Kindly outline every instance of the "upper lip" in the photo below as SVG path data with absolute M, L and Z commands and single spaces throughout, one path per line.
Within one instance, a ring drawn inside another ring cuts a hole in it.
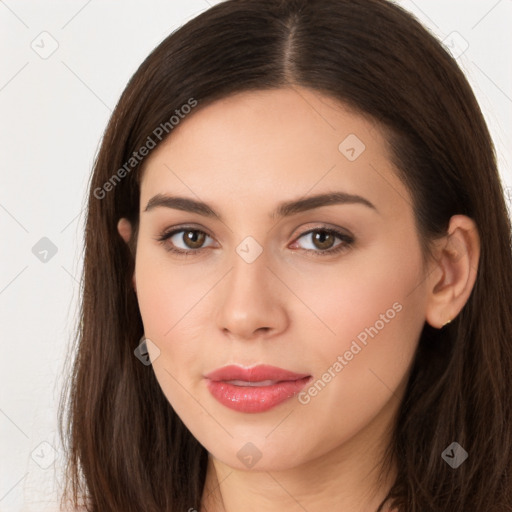
M 250 382 L 258 382 L 267 380 L 278 381 L 293 381 L 310 376 L 307 374 L 300 374 L 281 368 L 269 365 L 258 365 L 248 368 L 235 365 L 229 365 L 217 369 L 205 375 L 206 378 L 215 381 L 221 381 L 240 380 Z

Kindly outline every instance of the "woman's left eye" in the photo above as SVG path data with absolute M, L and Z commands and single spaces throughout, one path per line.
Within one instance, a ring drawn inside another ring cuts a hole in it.
M 297 240 L 306 237 L 309 239 L 311 248 L 302 248 L 306 251 L 319 256 L 336 254 L 349 248 L 354 242 L 354 238 L 346 234 L 331 228 L 315 228 L 302 234 Z M 342 240 L 338 244 L 334 245 L 336 239 Z
M 298 237 L 294 243 L 303 238 L 308 237 L 312 248 L 299 247 L 299 249 L 315 255 L 332 255 L 348 249 L 354 242 L 354 238 L 346 234 L 331 228 L 315 228 L 304 233 Z M 203 246 L 207 238 L 213 239 L 203 231 L 189 227 L 181 228 L 162 233 L 156 240 L 162 243 L 167 251 L 175 253 L 179 255 L 189 255 L 194 253 L 198 253 L 210 246 Z M 341 241 L 335 245 L 336 239 Z M 178 247 L 181 242 L 182 247 Z

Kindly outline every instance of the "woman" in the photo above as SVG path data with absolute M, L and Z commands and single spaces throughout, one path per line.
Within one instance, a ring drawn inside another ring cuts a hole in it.
M 377 0 L 226 0 L 203 13 L 166 38 L 143 63 L 128 84 L 110 120 L 92 175 L 87 216 L 82 313 L 64 437 L 69 439 L 69 496 L 74 506 L 96 511 L 123 511 L 346 510 L 389 512 L 512 510 L 511 471 L 512 277 L 511 228 L 488 130 L 471 89 L 454 60 L 416 20 L 393 3 Z

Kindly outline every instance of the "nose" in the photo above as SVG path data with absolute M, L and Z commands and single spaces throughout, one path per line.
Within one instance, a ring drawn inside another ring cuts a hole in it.
M 227 336 L 233 339 L 243 339 L 247 340 L 273 336 L 287 328 L 289 321 L 285 303 L 286 299 L 286 289 L 281 282 L 275 275 L 275 270 L 269 268 L 269 263 L 265 250 L 254 262 L 249 263 L 236 253 L 233 257 L 231 270 L 218 288 L 218 294 L 216 302 L 218 308 L 216 320 L 218 328 Z

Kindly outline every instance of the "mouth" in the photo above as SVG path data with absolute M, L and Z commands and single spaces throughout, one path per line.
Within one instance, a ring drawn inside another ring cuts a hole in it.
M 239 380 L 232 380 L 228 381 L 223 381 L 229 384 L 232 384 L 236 386 L 255 386 L 253 387 L 262 386 L 268 386 L 273 385 L 278 383 L 280 381 L 271 380 L 257 381 L 255 382 Z
M 250 368 L 245 368 L 234 365 L 230 365 L 211 372 L 205 376 L 207 388 L 214 398 L 223 405 L 233 410 L 246 413 L 260 413 L 275 407 L 299 393 L 304 386 L 312 379 L 311 375 L 295 373 L 281 368 L 265 365 L 260 365 Z

